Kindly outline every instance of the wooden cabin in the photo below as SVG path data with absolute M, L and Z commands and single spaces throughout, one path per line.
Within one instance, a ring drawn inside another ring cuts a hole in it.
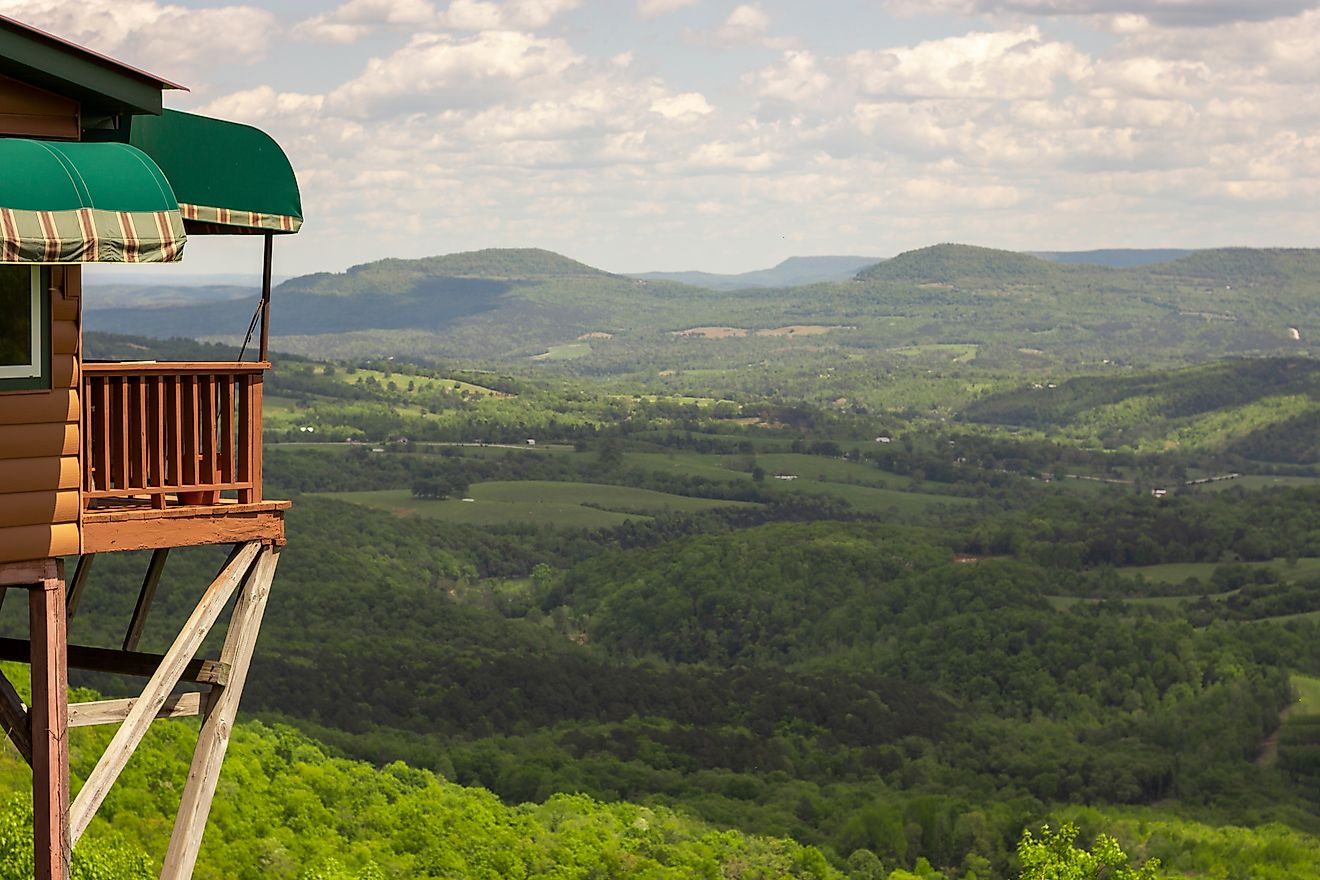
M 69 854 L 152 720 L 161 715 L 202 714 L 204 726 L 161 876 L 190 877 L 284 533 L 284 501 L 265 499 L 262 488 L 262 381 L 266 370 L 273 237 L 298 231 L 303 218 L 296 179 L 284 153 L 270 137 L 251 127 L 163 109 L 162 95 L 175 84 L 0 15 L 0 589 L 28 591 L 31 633 L 28 641 L 0 639 L 0 658 L 32 664 L 33 706 L 25 706 L 8 680 L 0 676 L 0 724 L 33 769 L 37 878 L 67 878 Z M 264 238 L 263 285 L 256 361 L 211 363 L 105 362 L 86 359 L 82 348 L 83 264 L 174 262 L 218 233 Z M 100 552 L 154 550 L 120 651 L 67 644 L 67 622 L 85 589 L 96 589 L 92 563 Z M 169 549 L 206 544 L 233 545 L 229 559 L 211 586 L 199 585 L 197 609 L 164 656 L 135 651 Z M 67 666 L 141 675 L 149 680 L 141 698 L 67 706 Z M 69 798 L 67 727 L 95 723 L 119 724 L 114 740 L 74 801 Z M 238 594 L 220 659 L 195 659 L 201 641 L 233 595 Z M 64 562 L 77 557 L 76 570 L 66 582 Z M 187 682 L 207 689 L 179 693 Z

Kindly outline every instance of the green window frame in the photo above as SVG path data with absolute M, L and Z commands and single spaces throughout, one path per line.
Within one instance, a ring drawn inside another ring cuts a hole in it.
M 49 270 L 41 265 L 0 265 L 0 283 L 11 291 L 24 283 L 16 277 L 20 273 L 27 275 L 27 296 L 0 302 L 0 310 L 13 309 L 15 314 L 0 314 L 0 325 L 13 320 L 26 310 L 29 334 L 26 343 L 28 362 L 21 362 L 9 355 L 7 363 L 0 363 L 0 392 L 15 391 L 46 390 L 51 388 L 50 316 L 49 293 Z

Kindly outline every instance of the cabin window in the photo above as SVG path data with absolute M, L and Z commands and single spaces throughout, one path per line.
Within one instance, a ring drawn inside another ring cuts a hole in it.
M 0 391 L 45 389 L 50 387 L 49 314 L 45 281 L 49 271 L 37 266 L 0 265 Z

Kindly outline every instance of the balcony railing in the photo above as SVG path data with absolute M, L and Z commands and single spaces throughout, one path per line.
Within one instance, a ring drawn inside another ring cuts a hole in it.
M 83 504 L 90 509 L 110 498 L 164 509 L 171 505 L 213 505 L 219 503 L 223 492 L 233 493 L 240 504 L 262 501 L 262 380 L 267 363 L 84 363 L 83 368 Z

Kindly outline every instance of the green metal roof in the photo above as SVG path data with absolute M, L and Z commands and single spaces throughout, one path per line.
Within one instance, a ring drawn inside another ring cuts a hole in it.
M 186 239 L 183 222 L 170 182 L 150 158 L 132 146 L 114 143 L 57 142 L 20 139 L 0 139 L 0 245 L 0 262 L 155 262 L 179 260 Z
M 132 119 L 128 141 L 150 156 L 169 179 L 190 233 L 216 234 L 253 232 L 294 233 L 302 226 L 302 208 L 298 184 L 291 165 L 282 149 L 270 136 L 254 127 L 167 109 L 158 117 L 143 116 Z

